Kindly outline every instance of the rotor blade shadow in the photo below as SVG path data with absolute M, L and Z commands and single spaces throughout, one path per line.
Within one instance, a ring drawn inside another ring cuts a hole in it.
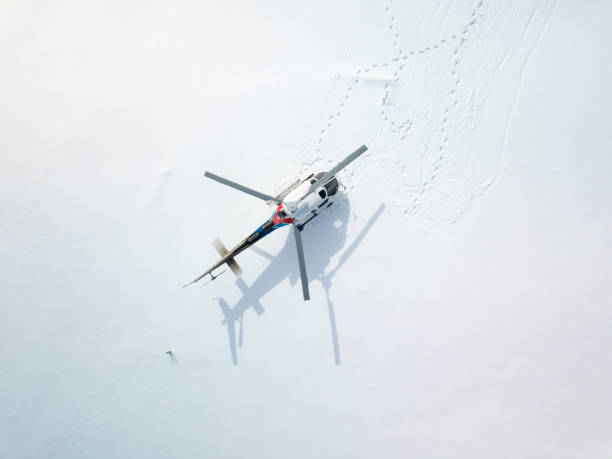
M 260 299 L 288 277 L 291 284 L 295 285 L 300 279 L 298 267 L 295 261 L 295 249 L 294 236 L 287 232 L 285 243 L 279 253 L 274 256 L 258 247 L 252 246 L 251 250 L 270 261 L 259 276 L 249 285 L 241 278 L 236 279 L 236 284 L 242 295 L 234 305 L 230 307 L 224 299 L 217 299 L 224 315 L 223 324 L 227 325 L 230 342 L 230 349 L 234 365 L 238 365 L 237 348 L 236 344 L 235 321 L 244 321 L 244 313 L 252 307 L 258 315 L 263 314 L 264 310 Z M 312 221 L 317 223 L 310 228 L 306 227 L 303 233 L 305 250 L 307 251 L 306 260 L 308 272 L 312 274 L 313 278 L 321 278 L 333 256 L 342 249 L 346 242 L 346 230 L 350 209 L 349 200 L 340 198 L 335 206 L 319 218 Z M 296 290 L 295 295 L 295 301 L 302 301 L 300 294 Z M 238 344 L 242 344 L 242 333 Z M 244 324 L 240 323 L 241 331 Z
M 339 342 L 337 330 L 334 305 L 330 297 L 330 290 L 333 277 L 346 262 L 356 249 L 376 222 L 386 208 L 385 204 L 381 204 L 365 225 L 346 251 L 344 251 L 340 257 L 337 265 L 329 272 L 321 275 L 317 277 L 325 289 L 328 306 L 332 342 L 335 364 L 338 365 L 341 363 L 341 358 Z
M 223 298 L 214 298 L 218 303 L 225 318 L 222 323 L 227 326 L 229 344 L 232 360 L 234 365 L 237 365 L 237 350 L 236 346 L 235 323 L 238 319 L 241 323 L 243 318 L 235 316 L 234 312 Z

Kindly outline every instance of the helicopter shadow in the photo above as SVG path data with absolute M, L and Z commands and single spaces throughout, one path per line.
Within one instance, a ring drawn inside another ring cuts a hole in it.
M 350 207 L 347 197 L 339 191 L 333 206 L 306 226 L 302 234 L 306 256 L 307 273 L 310 281 L 319 280 L 326 292 L 335 365 L 340 365 L 341 359 L 334 305 L 331 299 L 330 292 L 333 277 L 353 253 L 386 208 L 381 204 L 346 250 L 341 254 L 335 266 L 328 270 L 327 268 L 333 256 L 344 248 L 346 244 Z M 252 246 L 250 250 L 271 261 L 249 287 L 241 277 L 235 281 L 242 294 L 241 298 L 231 307 L 224 298 L 215 298 L 224 316 L 222 323 L 227 328 L 230 351 L 233 364 L 238 366 L 238 348 L 242 347 L 244 340 L 244 315 L 251 307 L 259 316 L 266 311 L 261 303 L 262 297 L 288 277 L 291 285 L 296 285 L 300 280 L 294 236 L 288 232 L 284 245 L 277 255 L 272 255 L 256 246 Z M 299 297 L 296 289 L 296 302 Z

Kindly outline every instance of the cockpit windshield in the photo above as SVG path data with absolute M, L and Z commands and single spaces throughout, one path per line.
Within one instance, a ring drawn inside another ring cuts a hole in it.
M 329 181 L 324 185 L 328 195 L 331 196 L 335 195 L 338 190 L 339 185 L 338 182 L 337 178 L 334 177 L 333 179 Z

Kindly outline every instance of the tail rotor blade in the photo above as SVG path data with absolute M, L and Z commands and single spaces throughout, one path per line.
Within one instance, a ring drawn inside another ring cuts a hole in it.
M 299 267 L 304 299 L 306 301 L 310 299 L 309 293 L 307 273 L 306 272 L 305 261 L 302 241 L 301 234 L 294 222 L 293 224 L 293 231 L 295 238 Z

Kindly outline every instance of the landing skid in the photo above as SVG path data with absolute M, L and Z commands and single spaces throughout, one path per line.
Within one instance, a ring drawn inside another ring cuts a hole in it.
M 309 223 L 312 220 L 317 216 L 320 215 L 314 211 L 311 217 L 303 223 L 301 224 L 296 225 L 297 228 L 301 233 L 308 222 Z M 325 209 L 329 208 L 333 203 L 334 202 L 329 202 L 325 207 Z

